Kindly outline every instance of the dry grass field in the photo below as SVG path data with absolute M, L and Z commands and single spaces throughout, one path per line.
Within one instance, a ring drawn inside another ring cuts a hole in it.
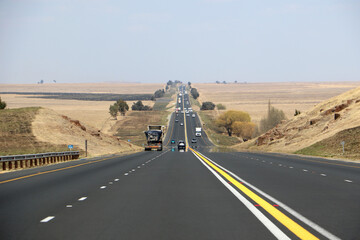
M 33 95 L 0 94 L 0 96 L 7 104 L 7 108 L 34 107 L 42 107 L 51 109 L 62 115 L 65 115 L 98 129 L 99 129 L 106 133 L 111 128 L 111 124 L 109 112 L 109 106 L 115 102 L 111 101 L 90 101 L 68 100 L 53 99 L 29 98 Z M 66 84 L 65 84 L 57 84 L 0 84 L 0 92 L 68 92 L 91 93 L 107 93 L 130 94 L 138 94 L 153 93 L 158 89 L 162 88 L 164 84 L 145 84 L 113 83 Z M 154 102 L 149 101 L 143 101 L 144 105 L 154 106 Z M 134 101 L 128 101 L 130 109 Z
M 266 115 L 268 101 L 270 100 L 272 105 L 277 108 L 283 110 L 288 118 L 293 117 L 296 108 L 297 109 L 304 112 L 310 109 L 315 105 L 325 100 L 345 92 L 356 87 L 360 86 L 360 82 L 323 83 L 301 83 L 285 82 L 283 83 L 270 83 L 224 84 L 193 84 L 193 87 L 197 88 L 200 94 L 199 100 L 202 102 L 207 101 L 211 101 L 216 104 L 221 103 L 225 105 L 228 110 L 240 110 L 248 112 L 251 115 L 253 122 L 258 123 L 262 117 Z
M 75 93 L 102 93 L 133 94 L 137 94 L 154 93 L 158 89 L 164 88 L 164 84 L 156 83 L 98 83 L 46 83 L 44 84 L 0 84 L 0 92 L 52 92 Z

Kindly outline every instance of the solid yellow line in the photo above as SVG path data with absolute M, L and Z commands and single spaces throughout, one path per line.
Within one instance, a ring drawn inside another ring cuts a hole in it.
M 182 96 L 183 105 L 184 123 L 185 141 L 186 147 L 186 151 L 188 150 L 188 146 L 187 131 L 186 122 L 186 118 L 185 114 L 186 115 L 184 107 L 184 93 Z
M 85 163 L 80 164 L 67 167 L 57 169 L 53 170 L 46 171 L 33 174 L 27 175 L 21 177 L 5 180 L 0 182 L 0 184 L 6 183 L 14 181 L 23 179 L 32 177 L 49 173 L 65 170 L 81 166 L 93 163 L 100 162 L 111 159 L 114 159 L 112 158 L 104 158 L 106 159 L 97 160 Z
M 240 190 L 263 208 L 270 214 L 291 231 L 297 236 L 301 239 L 311 240 L 314 239 L 319 239 L 313 235 L 301 226 L 288 217 L 269 203 L 257 195 L 256 194 L 233 178 L 228 174 L 205 158 L 196 151 L 190 148 L 194 153 L 220 174 L 233 184 Z

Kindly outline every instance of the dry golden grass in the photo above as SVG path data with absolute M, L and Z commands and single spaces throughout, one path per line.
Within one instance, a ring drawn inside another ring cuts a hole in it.
M 1 97 L 7 104 L 7 108 L 36 107 L 42 107 L 52 109 L 60 114 L 68 116 L 73 119 L 77 119 L 86 124 L 106 132 L 112 127 L 109 112 L 109 106 L 115 102 L 113 101 L 90 101 L 68 100 L 54 99 L 28 98 L 33 95 L 2 94 Z M 105 93 L 133 94 L 152 93 L 162 87 L 162 84 L 73 84 L 43 84 L 45 85 L 31 84 L 26 85 L 18 84 L 11 85 L 3 84 L 1 87 L 0 91 L 7 92 L 68 92 Z M 152 101 L 143 101 L 143 104 L 152 107 L 155 103 Z M 131 112 L 131 107 L 134 101 L 127 101 Z
M 156 83 L 93 83 L 47 83 L 43 84 L 0 84 L 0 92 L 53 92 L 76 93 L 104 93 L 127 94 L 150 94 L 154 93 L 158 89 L 164 88 L 164 84 Z
M 193 84 L 193 87 L 197 88 L 200 94 L 200 102 L 211 101 L 216 104 L 221 103 L 225 105 L 228 110 L 240 110 L 248 112 L 251 115 L 253 122 L 258 123 L 262 117 L 266 115 L 268 101 L 270 100 L 273 106 L 284 111 L 288 118 L 292 118 L 296 109 L 304 112 L 310 109 L 315 105 L 325 100 L 338 95 L 358 86 L 360 86 L 360 82 L 325 83 L 298 83 L 287 82 L 283 83 L 259 83 L 237 84 Z
M 360 87 L 358 87 L 342 94 L 326 100 L 318 104 L 310 110 L 295 117 L 290 120 L 278 125 L 277 127 L 271 130 L 266 134 L 261 136 L 258 142 L 262 142 L 265 144 L 256 145 L 256 139 L 243 143 L 238 146 L 239 149 L 249 149 L 266 151 L 285 152 L 291 153 L 302 149 L 324 140 L 329 139 L 339 132 L 358 127 L 360 126 Z M 338 147 L 343 139 L 339 138 L 336 139 Z M 335 113 L 340 115 L 335 119 Z M 358 154 L 356 159 L 359 159 Z
M 117 140 L 116 137 L 109 136 L 100 132 L 96 129 L 81 122 L 75 121 L 66 117 L 64 117 L 52 110 L 48 109 L 40 109 L 33 122 L 32 123 L 32 131 L 37 140 L 55 145 L 64 145 L 73 144 L 75 150 L 85 150 L 84 144 L 86 139 L 88 142 L 88 150 L 89 156 L 95 156 L 108 154 L 139 151 L 143 149 L 125 142 Z

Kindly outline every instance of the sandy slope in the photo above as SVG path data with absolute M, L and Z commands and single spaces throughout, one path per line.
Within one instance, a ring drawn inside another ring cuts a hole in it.
M 73 144 L 75 149 L 85 149 L 84 143 L 86 138 L 88 141 L 88 155 L 93 156 L 125 152 L 132 152 L 142 150 L 141 148 L 123 141 L 119 141 L 117 138 L 101 133 L 96 129 L 80 122 L 59 114 L 50 109 L 40 109 L 32 124 L 33 133 L 38 140 L 55 144 Z
M 330 137 L 343 130 L 355 127 L 360 126 L 360 87 L 354 89 L 337 96 L 318 104 L 309 111 L 301 114 L 279 125 L 275 128 L 269 131 L 258 138 L 248 142 L 240 144 L 236 147 L 241 149 L 248 148 L 255 150 L 260 150 L 282 152 L 293 152 L 309 146 L 319 141 Z M 337 117 L 335 120 L 335 113 Z M 339 145 L 341 141 L 339 138 Z

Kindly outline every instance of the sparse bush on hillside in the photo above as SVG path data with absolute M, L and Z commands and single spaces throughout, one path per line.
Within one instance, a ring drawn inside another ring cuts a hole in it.
M 222 104 L 217 104 L 216 106 L 218 110 L 225 110 L 226 108 L 226 106 Z
M 260 132 L 264 133 L 273 128 L 281 122 L 281 121 L 286 119 L 285 113 L 281 110 L 277 109 L 274 107 L 272 107 L 270 102 L 269 100 L 268 107 L 268 112 L 266 117 L 261 119 L 260 124 Z
M 295 111 L 294 116 L 296 116 L 302 113 L 298 110 L 296 108 Z
M 201 108 L 201 110 L 214 110 L 215 108 L 215 104 L 211 102 L 203 102 Z
M 244 139 L 250 139 L 253 135 L 255 131 L 256 125 L 255 123 L 249 122 L 241 122 L 237 121 L 233 123 L 233 132 L 236 136 L 241 137 Z
M 196 88 L 191 88 L 191 91 L 190 92 L 193 98 L 196 99 L 199 97 L 199 94 Z
M 240 111 L 238 111 L 230 110 L 220 115 L 216 121 L 216 124 L 220 127 L 224 128 L 230 137 L 231 137 L 235 127 L 237 132 L 235 133 L 240 136 L 246 133 L 247 136 L 250 135 L 250 138 L 254 130 L 254 126 L 247 125 L 241 124 L 244 123 L 250 123 L 251 121 L 250 115 L 248 113 Z M 252 133 L 251 134 L 247 134 L 248 132 L 247 128 L 252 128 L 248 131 Z
M 6 102 L 1 100 L 1 96 L 0 98 L 0 110 L 3 109 L 5 109 L 7 105 Z
M 164 89 L 160 89 L 156 90 L 154 94 L 154 98 L 159 98 L 164 97 L 165 93 Z
M 146 111 L 151 110 L 151 107 L 149 106 L 143 105 L 142 101 L 138 100 L 140 101 L 138 101 L 135 103 L 133 103 L 132 108 L 133 111 Z

